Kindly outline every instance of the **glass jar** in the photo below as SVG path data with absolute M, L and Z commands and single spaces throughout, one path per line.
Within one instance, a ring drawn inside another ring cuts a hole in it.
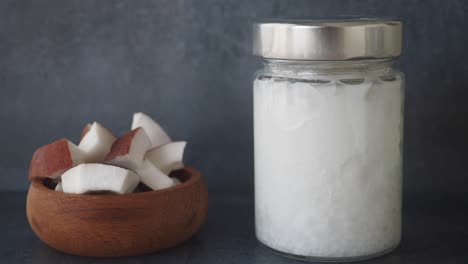
M 403 87 L 403 75 L 393 68 L 393 62 L 401 54 L 402 34 L 402 22 L 396 21 L 363 19 L 348 21 L 273 21 L 261 22 L 254 25 L 254 54 L 263 58 L 264 68 L 257 72 L 254 83 L 255 194 L 256 235 L 260 242 L 278 252 L 291 257 L 322 261 L 350 261 L 371 258 L 389 252 L 398 245 L 401 237 Z

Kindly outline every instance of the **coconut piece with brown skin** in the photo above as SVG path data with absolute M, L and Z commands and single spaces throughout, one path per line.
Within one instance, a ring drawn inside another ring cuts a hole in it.
M 134 113 L 132 122 L 131 129 L 136 129 L 134 128 L 142 127 L 145 131 L 150 139 L 151 143 L 151 148 L 157 147 L 157 146 L 169 143 L 171 140 L 167 133 L 163 129 L 159 124 L 146 114 L 141 112 L 137 112 L 139 113 Z
M 89 131 L 92 125 L 93 124 L 87 123 L 89 124 L 86 124 L 82 131 L 80 138 L 81 141 L 84 137 Z
M 30 165 L 29 172 L 29 180 L 33 180 L 41 178 L 48 178 L 57 179 L 65 171 L 79 164 L 86 162 L 87 154 L 67 139 L 64 138 L 41 147 L 34 152 Z
M 87 162 L 93 163 L 98 163 L 103 162 L 106 157 L 109 153 L 113 144 L 117 139 L 112 132 L 97 122 L 95 122 L 90 126 L 86 126 L 83 132 L 83 136 L 78 146 L 82 150 L 87 154 Z
M 135 171 L 143 164 L 144 156 L 147 151 L 151 146 L 151 142 L 146 133 L 143 129 L 139 127 L 133 130 L 116 140 L 112 146 L 111 150 L 105 159 L 105 163 L 129 169 Z

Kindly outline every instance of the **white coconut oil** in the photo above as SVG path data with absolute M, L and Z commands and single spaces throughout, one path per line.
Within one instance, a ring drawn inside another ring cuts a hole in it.
M 258 239 L 267 246 L 290 255 L 329 259 L 356 258 L 382 253 L 395 247 L 400 242 L 401 218 L 401 176 L 402 164 L 401 157 L 402 127 L 402 76 L 393 72 L 389 77 L 385 69 L 360 71 L 355 73 L 324 75 L 304 75 L 304 71 L 287 69 L 259 75 L 254 84 L 255 174 L 255 196 L 256 230 Z

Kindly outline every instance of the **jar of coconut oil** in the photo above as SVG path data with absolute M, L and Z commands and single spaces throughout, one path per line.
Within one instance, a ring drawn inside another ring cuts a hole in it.
M 270 248 L 290 257 L 322 261 L 350 261 L 370 258 L 381 255 L 397 247 L 401 237 L 403 91 L 403 75 L 392 66 L 402 50 L 402 25 L 400 21 L 369 19 L 356 20 L 310 21 L 267 21 L 254 24 L 254 54 L 262 58 L 265 67 L 257 72 L 254 83 L 255 192 L 256 235 L 259 241 Z

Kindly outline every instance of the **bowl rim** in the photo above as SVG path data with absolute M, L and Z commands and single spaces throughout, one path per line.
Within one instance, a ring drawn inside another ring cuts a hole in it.
M 168 188 L 143 192 L 122 194 L 108 194 L 104 195 L 100 194 L 83 194 L 67 193 L 59 191 L 56 191 L 45 186 L 44 182 L 47 178 L 36 179 L 31 181 L 30 188 L 34 188 L 38 191 L 52 194 L 60 196 L 73 197 L 101 198 L 108 197 L 116 198 L 117 197 L 135 197 L 149 195 L 162 194 L 175 191 L 189 188 L 194 185 L 198 183 L 202 179 L 201 174 L 198 170 L 192 167 L 185 167 L 181 170 L 188 172 L 189 177 L 187 180 L 176 185 Z

